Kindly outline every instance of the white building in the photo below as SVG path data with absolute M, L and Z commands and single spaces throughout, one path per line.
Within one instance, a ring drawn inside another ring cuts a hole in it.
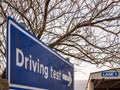
M 85 90 L 86 89 L 87 81 L 88 80 L 75 80 L 75 87 L 74 85 L 75 89 L 73 90 Z
M 120 90 L 120 68 L 115 68 L 117 69 L 112 69 L 98 72 L 92 73 L 90 74 L 89 79 L 87 83 L 87 85 L 86 90 Z

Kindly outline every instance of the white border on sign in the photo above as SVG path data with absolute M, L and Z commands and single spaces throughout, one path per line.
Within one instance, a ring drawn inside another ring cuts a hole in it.
M 11 25 L 15 26 L 17 29 L 29 37 L 40 45 L 45 48 L 56 56 L 62 60 L 66 63 L 73 67 L 73 65 L 71 64 L 63 58 L 49 48 L 42 43 L 38 40 L 25 31 L 23 29 L 10 19 L 9 18 L 8 25 L 8 80 L 9 86 L 13 87 L 22 88 L 34 90 L 49 90 L 47 89 L 38 88 L 27 86 L 15 84 L 10 83 L 11 79 L 10 81 L 10 72 L 11 74 L 10 67 L 10 60 L 11 52 L 10 54 L 11 48 L 10 47 L 11 43 L 10 39 L 11 41 L 11 36 L 10 31 Z

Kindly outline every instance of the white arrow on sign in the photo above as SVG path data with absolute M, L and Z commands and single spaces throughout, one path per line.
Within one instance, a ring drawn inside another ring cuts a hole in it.
M 64 74 L 62 76 L 63 80 L 68 81 L 68 86 L 71 86 L 72 82 L 72 77 L 70 72 L 68 72 L 68 76 Z

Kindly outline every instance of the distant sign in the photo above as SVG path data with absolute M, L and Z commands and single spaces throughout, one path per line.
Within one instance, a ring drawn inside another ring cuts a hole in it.
M 62 57 L 51 49 L 45 44 L 41 41 L 35 37 L 29 32 L 10 17 L 8 17 L 7 26 L 7 77 L 9 84 L 10 88 L 14 89 L 18 89 L 23 90 L 21 89 L 36 90 L 74 90 L 74 74 L 73 65 L 69 62 L 68 62 Z
M 103 77 L 118 77 L 118 72 L 102 72 L 101 75 Z

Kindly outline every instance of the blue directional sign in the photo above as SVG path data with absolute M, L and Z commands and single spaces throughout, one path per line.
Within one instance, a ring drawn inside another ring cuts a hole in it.
M 118 77 L 118 72 L 105 72 L 105 71 L 101 73 L 101 76 L 104 77 Z
M 9 85 L 12 90 L 16 89 L 23 90 L 74 90 L 74 74 L 73 65 L 47 46 L 46 44 L 45 44 L 33 35 L 27 30 L 20 25 L 14 20 L 10 17 L 8 17 L 7 24 L 7 77 L 9 84 Z

